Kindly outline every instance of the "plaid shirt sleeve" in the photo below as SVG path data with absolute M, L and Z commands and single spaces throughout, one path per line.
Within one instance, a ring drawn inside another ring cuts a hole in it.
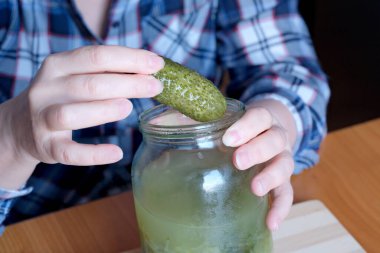
M 13 200 L 11 199 L 7 200 L 0 200 L 0 237 L 3 233 L 5 228 L 3 224 L 3 223 L 7 216 L 10 211 L 12 204 Z
M 1 188 L 0 189 L 0 235 L 2 235 L 4 231 L 4 225 L 2 225 L 10 210 L 13 203 L 14 198 L 18 197 L 23 196 L 30 193 L 33 189 L 32 187 L 22 187 L 22 189 L 20 190 L 9 190 Z
M 315 164 L 318 160 L 318 152 L 319 146 L 326 133 L 326 107 L 330 94 L 326 78 L 319 65 L 306 27 L 298 12 L 298 0 L 283 1 L 269 0 L 255 0 L 251 1 L 239 0 L 237 1 L 220 1 L 218 23 L 221 28 L 218 34 L 220 43 L 218 47 L 220 60 L 230 72 L 231 82 L 227 90 L 227 96 L 238 97 L 243 101 L 249 103 L 255 100 L 266 98 L 274 99 L 281 102 L 289 108 L 293 115 L 296 123 L 298 136 L 294 149 L 294 156 L 296 164 L 295 174 Z M 248 5 L 247 2 L 254 2 Z

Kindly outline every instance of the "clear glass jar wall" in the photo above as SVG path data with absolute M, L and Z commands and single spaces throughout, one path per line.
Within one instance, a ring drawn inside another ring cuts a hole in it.
M 140 118 L 140 128 L 143 134 L 143 141 L 134 159 L 132 173 L 133 191 L 143 253 L 272 253 L 272 240 L 271 235 L 265 224 L 265 220 L 268 209 L 268 198 L 253 196 L 250 186 L 251 179 L 260 170 L 260 166 L 255 166 L 245 171 L 239 171 L 232 165 L 232 154 L 235 149 L 224 146 L 221 139 L 226 129 L 244 114 L 244 105 L 237 100 L 227 99 L 228 108 L 224 118 L 217 121 L 206 123 L 194 122 L 163 104 L 143 113 Z

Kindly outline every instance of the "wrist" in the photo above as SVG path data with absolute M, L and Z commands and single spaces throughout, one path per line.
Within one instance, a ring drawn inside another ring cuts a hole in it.
M 27 181 L 32 174 L 38 162 L 21 159 L 23 160 L 17 159 L 18 160 L 8 159 L 0 156 L 0 163 L 1 161 L 0 170 L 0 188 L 11 190 L 19 190 L 22 186 L 26 184 Z
M 17 111 L 21 111 L 19 105 L 13 101 L 10 100 L 0 105 L 0 122 L 3 122 L 0 126 L 0 144 L 2 152 L 0 154 L 0 187 L 11 190 L 19 189 L 27 180 L 33 172 L 39 161 L 30 155 L 23 149 L 21 145 L 18 145 L 18 140 L 23 139 L 23 141 L 27 141 L 27 137 L 20 133 L 19 128 L 23 124 L 17 125 L 14 124 L 17 117 L 21 117 L 24 115 L 17 115 Z

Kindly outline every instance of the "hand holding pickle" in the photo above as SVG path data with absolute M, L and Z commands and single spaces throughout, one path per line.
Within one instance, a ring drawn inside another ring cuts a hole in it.
M 0 105 L 0 122 L 4 123 L 0 131 L 1 142 L 3 149 L 13 153 L 6 155 L 9 159 L 12 166 L 6 166 L 8 171 L 1 174 L 8 175 L 0 180 L 1 185 L 10 189 L 17 189 L 23 184 L 33 171 L 36 164 L 40 162 L 51 163 L 60 163 L 74 165 L 92 165 L 112 163 L 122 159 L 122 151 L 118 146 L 111 144 L 104 144 L 94 145 L 78 143 L 72 140 L 72 131 L 123 119 L 129 115 L 132 109 L 132 103 L 127 99 L 153 97 L 160 93 L 163 88 L 161 83 L 151 75 L 165 66 L 162 58 L 151 52 L 145 50 L 116 46 L 88 46 L 65 52 L 54 54 L 47 57 L 28 88 L 18 96 Z

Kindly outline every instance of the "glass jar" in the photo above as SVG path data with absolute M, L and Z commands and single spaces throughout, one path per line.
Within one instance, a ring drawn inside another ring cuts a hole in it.
M 251 191 L 251 179 L 260 169 L 260 164 L 244 171 L 237 170 L 232 163 L 232 156 L 234 149 L 223 145 L 222 137 L 226 129 L 242 116 L 244 112 L 244 105 L 237 100 L 227 99 L 227 112 L 223 118 L 216 121 L 205 123 L 194 122 L 165 105 L 160 105 L 144 112 L 140 117 L 140 128 L 143 135 L 143 141 L 133 161 L 132 174 L 133 193 L 143 253 L 270 253 L 272 249 L 272 239 L 270 231 L 266 227 L 265 220 L 268 209 L 268 197 L 256 197 Z

